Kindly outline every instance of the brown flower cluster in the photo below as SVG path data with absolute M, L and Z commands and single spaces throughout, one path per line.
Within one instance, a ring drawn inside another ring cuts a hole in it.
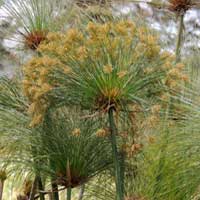
M 142 150 L 143 146 L 143 144 L 139 143 L 130 144 L 126 143 L 127 144 L 123 144 L 122 148 L 122 152 L 126 153 L 126 154 L 129 158 L 134 156 L 135 155 L 140 151 Z
M 184 13 L 195 5 L 192 0 L 169 0 L 169 10 L 178 14 Z
M 49 103 L 47 94 L 58 85 L 50 79 L 52 72 L 61 70 L 66 75 L 76 76 L 77 71 L 81 73 L 87 70 L 93 71 L 92 67 L 95 67 L 90 61 L 95 61 L 96 63 L 100 63 L 107 58 L 108 54 L 112 60 L 118 59 L 120 49 L 123 49 L 123 54 L 126 55 L 130 54 L 128 62 L 133 63 L 139 59 L 147 59 L 149 64 L 159 57 L 162 62 L 162 67 L 158 69 L 164 71 L 167 75 L 168 78 L 166 84 L 172 87 L 175 80 L 180 79 L 185 80 L 188 78 L 176 72 L 181 70 L 179 65 L 174 72 L 172 68 L 174 60 L 172 54 L 160 53 L 160 48 L 157 41 L 157 38 L 149 32 L 147 26 L 139 27 L 134 23 L 128 20 L 113 23 L 109 22 L 104 24 L 96 24 L 90 22 L 84 31 L 73 28 L 69 29 L 66 33 L 49 33 L 44 41 L 37 50 L 41 56 L 35 57 L 24 66 L 24 79 L 23 83 L 25 95 L 28 97 L 30 103 L 29 112 L 32 116 L 32 121 L 30 125 L 34 126 L 41 123 Z M 101 95 L 97 98 L 103 101 L 97 103 L 105 104 L 104 103 L 105 98 L 110 100 L 119 98 L 121 94 L 121 90 L 117 87 L 107 87 L 101 91 Z M 119 80 L 117 81 L 121 81 L 129 75 L 129 69 L 122 66 L 118 67 L 116 74 Z M 102 66 L 102 72 L 107 76 L 111 76 L 113 73 L 113 66 L 109 63 Z M 152 67 L 143 67 L 143 73 L 152 73 L 154 70 L 153 65 Z M 77 69 L 75 69 L 70 65 L 75 62 Z M 131 54 L 130 50 L 134 51 Z
M 39 57 L 31 59 L 24 68 L 25 78 L 23 81 L 23 86 L 24 94 L 28 97 L 30 104 L 28 111 L 28 113 L 32 115 L 32 121 L 30 125 L 32 127 L 42 122 L 46 109 L 48 106 L 48 102 L 45 96 L 45 94 L 49 92 L 52 88 L 53 86 L 49 83 L 48 76 L 53 69 L 56 68 L 61 68 L 62 66 L 61 62 L 57 59 L 46 56 L 42 57 Z
M 187 82 L 189 81 L 189 77 L 184 73 L 184 64 L 180 63 L 176 64 L 175 66 L 171 67 L 167 73 L 166 80 L 166 85 L 174 90 L 177 89 L 178 89 L 178 85 L 180 82 L 181 81 Z
M 40 43 L 46 39 L 47 32 L 45 31 L 34 31 L 27 34 L 28 35 L 23 35 L 24 37 L 24 42 L 25 46 L 26 46 L 31 49 L 34 50 L 36 50 L 40 44 Z

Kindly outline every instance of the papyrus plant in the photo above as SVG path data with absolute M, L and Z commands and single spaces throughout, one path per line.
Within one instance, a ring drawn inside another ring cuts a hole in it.
M 6 172 L 2 170 L 0 172 L 0 200 L 2 200 L 3 195 L 4 183 L 7 177 Z
M 16 26 L 17 31 L 13 33 L 19 36 L 16 38 L 17 42 L 21 41 L 24 46 L 29 49 L 36 50 L 38 46 L 42 41 L 46 39 L 46 34 L 50 31 L 60 30 L 63 26 L 63 19 L 65 16 L 65 22 L 67 21 L 68 17 L 73 9 L 69 13 L 67 9 L 72 7 L 69 1 L 67 7 L 64 4 L 64 1 L 40 0 L 29 0 L 25 1 L 21 0 L 12 0 L 6 2 L 3 7 L 5 11 L 11 19 L 13 19 Z M 64 10 L 64 6 L 66 7 L 66 10 Z M 16 37 L 15 36 L 14 35 L 12 39 Z
M 104 116 L 108 115 L 108 121 L 110 128 L 110 139 L 112 146 L 114 163 L 115 164 L 117 195 L 118 200 L 123 200 L 123 185 L 120 176 L 120 170 L 117 143 L 118 130 L 115 117 L 122 112 L 127 112 L 132 106 L 136 104 L 142 107 L 146 105 L 147 100 L 156 97 L 161 97 L 166 90 L 166 85 L 172 87 L 176 87 L 177 78 L 179 80 L 185 79 L 178 64 L 174 69 L 174 60 L 173 56 L 165 52 L 161 53 L 156 37 L 144 26 L 140 27 L 130 21 L 123 21 L 100 24 L 89 23 L 87 27 L 81 30 L 77 29 L 69 29 L 66 34 L 56 33 L 52 33 L 47 36 L 47 41 L 40 45 L 38 50 L 41 56 L 33 58 L 24 68 L 25 77 L 23 82 L 24 86 L 24 91 L 30 102 L 29 113 L 33 116 L 31 126 L 34 126 L 43 122 L 46 111 L 50 108 L 64 106 L 76 106 L 91 113 L 90 117 L 97 116 L 100 114 Z
M 18 195 L 18 199 L 28 198 L 32 200 L 37 197 L 43 200 L 50 191 L 45 191 L 45 186 L 49 184 L 57 185 L 66 188 L 70 191 L 72 188 L 77 187 L 84 183 L 89 181 L 93 177 L 114 165 L 111 158 L 111 150 L 107 140 L 99 134 L 108 132 L 95 121 L 81 120 L 78 111 L 75 116 L 71 109 L 69 113 L 65 108 L 53 112 L 48 117 L 43 126 L 40 126 L 34 129 L 29 127 L 30 117 L 27 113 L 27 99 L 23 96 L 20 83 L 17 78 L 12 80 L 7 78 L 0 78 L 0 85 L 0 155 L 1 167 L 7 171 L 10 178 L 14 180 L 17 186 L 27 179 L 28 187 L 26 187 L 22 195 Z M 57 190 L 53 190 L 54 198 L 59 198 L 59 194 Z M 5 175 L 2 170 L 0 180 L 2 180 L 2 189 Z
M 94 5 L 98 6 L 96 5 L 101 6 L 105 6 L 109 4 L 110 2 L 111 4 L 111 0 L 75 0 L 75 2 L 78 6 L 82 7 L 86 7 Z
M 168 0 L 160 1 L 154 0 L 150 1 L 144 0 L 146 1 L 133 0 L 134 3 L 140 3 L 138 2 L 146 3 L 150 5 L 159 9 L 161 9 L 164 11 L 169 11 L 173 13 L 177 19 L 178 21 L 177 38 L 175 50 L 177 62 L 180 62 L 181 58 L 181 49 L 183 45 L 184 35 L 184 20 L 186 13 L 190 10 L 195 9 L 199 9 L 200 7 L 200 2 L 197 0 Z
M 143 194 L 149 199 L 184 199 L 182 200 L 191 199 L 199 199 L 199 187 L 200 179 L 198 175 L 200 170 L 199 163 L 199 143 L 197 142 L 199 137 L 199 111 L 198 107 L 199 103 L 199 92 L 193 88 L 193 91 L 189 89 L 186 93 L 184 98 L 181 93 L 180 96 L 174 96 L 174 98 L 180 98 L 179 100 L 178 106 L 184 108 L 185 112 L 182 113 L 182 119 L 178 121 L 170 120 L 156 133 L 156 138 L 155 142 L 146 148 L 143 155 L 145 159 L 141 163 L 142 175 L 141 179 L 142 181 L 141 189 Z M 195 92 L 196 99 L 194 99 L 192 94 Z
M 32 197 L 29 199 L 33 199 L 35 195 L 41 187 L 34 187 L 39 179 L 38 163 L 35 159 L 37 154 L 38 145 L 34 146 L 35 135 L 38 135 L 38 131 L 33 129 L 27 126 L 31 118 L 27 114 L 27 101 L 22 92 L 21 84 L 18 78 L 9 79 L 4 77 L 0 79 L 0 142 L 0 157 L 1 167 L 6 170 L 8 177 L 9 181 L 13 181 L 15 186 L 19 187 L 20 184 L 27 178 L 31 180 L 35 179 L 33 184 L 34 188 L 31 192 Z M 27 191 L 23 193 L 28 198 L 31 191 Z
M 183 39 L 184 23 L 184 18 L 187 11 L 194 8 L 198 8 L 200 5 L 197 0 L 169 0 L 168 3 L 168 8 L 171 12 L 175 13 L 178 19 L 179 19 L 179 23 L 177 39 L 176 46 L 176 53 L 177 61 L 180 61 L 182 43 Z
M 44 131 L 41 137 L 41 142 L 37 145 L 40 145 L 41 153 L 40 155 L 43 160 L 47 160 L 41 170 L 51 181 L 52 184 L 67 190 L 67 199 L 71 200 L 71 193 L 72 189 L 79 187 L 91 180 L 92 178 L 113 166 L 111 148 L 107 140 L 98 133 L 103 132 L 109 134 L 103 127 L 101 127 L 99 122 L 95 120 L 86 120 L 80 118 L 80 113 L 76 110 L 69 110 L 64 107 L 60 108 L 62 109 L 54 110 L 46 117 L 44 124 Z M 58 192 L 54 189 L 54 198 L 56 199 L 60 198 Z

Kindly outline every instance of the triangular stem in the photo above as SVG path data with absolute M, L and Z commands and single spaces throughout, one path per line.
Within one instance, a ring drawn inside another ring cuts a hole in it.
M 72 190 L 70 186 L 68 189 L 67 187 L 67 200 L 71 200 L 71 194 Z
M 117 200 L 122 200 L 124 199 L 123 188 L 123 182 L 121 178 L 122 172 L 121 174 L 121 170 L 119 156 L 117 148 L 117 138 L 116 140 L 117 133 L 117 129 L 114 118 L 114 109 L 112 106 L 109 110 L 108 114 L 109 116 L 109 121 L 111 133 L 111 140 L 112 148 L 113 158 L 115 170 L 115 180 L 117 196 Z
M 41 177 L 39 177 L 38 183 L 38 187 L 39 191 L 43 191 L 44 189 Z M 45 196 L 44 193 L 40 192 L 39 194 L 40 198 L 40 200 L 45 200 Z
M 178 63 L 181 59 L 181 50 L 183 38 L 184 22 L 184 13 L 183 13 L 179 15 L 179 25 L 177 38 L 176 49 L 176 60 Z
M 30 195 L 29 198 L 29 200 L 34 200 L 37 188 L 38 180 L 38 176 L 36 176 L 33 182 Z
M 84 193 L 85 189 L 85 184 L 81 185 L 81 186 L 79 194 L 78 200 L 82 200 L 83 198 Z
M 3 193 L 4 185 L 4 180 L 0 180 L 0 200 L 2 200 Z

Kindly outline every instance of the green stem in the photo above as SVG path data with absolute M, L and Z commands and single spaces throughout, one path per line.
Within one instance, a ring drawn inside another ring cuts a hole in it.
M 176 48 L 176 60 L 178 63 L 181 59 L 181 55 L 180 57 L 181 52 L 182 42 L 183 37 L 184 23 L 184 13 L 182 13 L 181 15 L 180 13 L 179 19 L 180 17 L 179 26 L 177 39 Z
M 166 160 L 166 152 L 168 151 L 166 151 L 168 144 L 169 131 L 167 130 L 166 129 L 165 141 L 164 139 L 165 143 L 161 146 L 161 152 L 158 165 L 157 167 L 158 169 L 157 173 L 155 177 L 155 182 L 154 186 L 153 191 L 154 200 L 158 200 L 161 198 L 156 195 L 159 194 L 159 188 L 160 190 L 159 184 L 162 180 L 163 176 L 163 173 L 162 173 L 165 166 Z
M 55 184 L 53 180 L 51 186 L 52 184 L 52 192 L 53 200 L 59 200 L 58 184 L 57 186 L 56 182 Z
M 53 200 L 53 194 L 51 193 L 48 194 L 48 199 L 51 200 Z
M 2 200 L 3 193 L 4 185 L 4 180 L 0 180 L 0 200 Z
M 111 132 L 111 138 L 112 150 L 114 163 L 115 169 L 115 180 L 117 195 L 117 200 L 123 200 L 124 197 L 123 192 L 123 181 L 121 180 L 121 176 L 120 163 L 118 154 L 117 145 L 117 141 L 116 137 L 117 133 L 117 128 L 114 119 L 114 108 L 110 108 L 108 113 L 109 117 L 109 121 Z
M 78 200 L 82 200 L 83 198 L 84 193 L 85 189 L 85 184 L 81 185 L 81 186 L 79 194 Z
M 125 170 L 125 156 L 124 152 L 121 152 L 120 155 L 120 172 L 121 176 L 122 190 L 123 195 L 125 191 L 124 190 L 124 184 Z
M 29 200 L 34 200 L 37 188 L 38 180 L 38 176 L 36 176 L 33 182 L 30 195 Z
M 41 177 L 39 177 L 38 183 L 38 187 L 39 191 L 45 191 L 44 190 L 44 189 Z M 40 192 L 39 192 L 40 200 L 45 200 L 45 196 L 44 193 Z
M 51 141 L 48 140 L 50 134 L 51 136 L 52 134 L 52 123 L 53 125 L 52 121 L 51 114 L 50 110 L 48 110 L 45 116 L 45 119 L 43 129 L 44 133 L 42 135 L 42 141 L 44 146 L 49 144 Z M 53 200 L 59 200 L 59 197 L 58 186 L 56 182 L 54 177 L 51 178 L 52 195 Z M 49 158 L 49 167 L 54 170 L 55 170 L 55 168 L 52 161 L 53 161 L 54 158 L 50 155 Z
M 68 189 L 67 187 L 67 200 L 71 200 L 71 194 L 72 190 L 70 186 Z

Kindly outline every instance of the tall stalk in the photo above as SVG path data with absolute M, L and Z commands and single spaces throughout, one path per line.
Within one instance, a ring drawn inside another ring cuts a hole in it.
M 5 171 L 1 171 L 0 169 L 0 200 L 2 200 L 3 195 L 4 183 L 7 177 L 6 172 Z
M 44 189 L 41 177 L 39 177 L 38 184 L 39 194 L 40 200 L 45 200 L 45 195 L 41 192 L 39 191 L 44 191 Z
M 34 200 L 35 198 L 35 196 L 37 188 L 38 180 L 38 176 L 36 176 L 33 182 L 30 195 L 29 198 L 29 200 Z
M 119 156 L 120 154 L 120 174 L 122 175 L 120 175 L 122 187 L 122 192 L 124 195 L 125 190 L 124 189 L 124 184 L 125 170 L 125 156 L 124 152 L 120 152 Z
M 56 182 L 55 184 L 53 179 L 51 184 L 52 188 L 52 192 L 53 200 L 59 200 L 58 184 L 57 186 Z
M 178 33 L 176 47 L 176 60 L 178 63 L 181 59 L 181 55 L 180 57 L 181 51 L 183 37 L 184 23 L 184 13 L 181 13 L 179 16 L 179 24 Z
M 67 200 L 71 200 L 71 194 L 72 190 L 70 186 L 68 189 L 67 187 Z
M 82 200 L 83 198 L 84 193 L 85 189 L 85 184 L 81 185 L 81 186 L 79 194 L 78 200 Z
M 47 144 L 52 141 L 47 141 L 48 136 L 51 135 L 52 131 L 52 120 L 50 111 L 47 111 L 46 115 L 45 116 L 45 120 L 44 124 L 43 129 L 42 139 L 43 145 L 47 145 Z M 59 197 L 58 186 L 56 182 L 54 177 L 51 177 L 52 196 L 53 200 L 59 200 Z M 49 156 L 49 166 L 50 168 L 54 168 L 54 167 L 52 163 L 53 158 L 50 154 Z
M 51 200 L 53 200 L 53 194 L 51 193 L 48 194 L 48 199 Z
M 109 110 L 108 114 L 109 116 L 109 121 L 111 132 L 111 137 L 112 151 L 114 164 L 115 170 L 115 182 L 116 186 L 117 200 L 123 200 L 124 196 L 123 191 L 123 182 L 121 178 L 121 173 L 119 157 L 117 147 L 117 141 L 116 137 L 117 133 L 117 128 L 114 119 L 114 109 L 112 106 Z
M 4 180 L 0 180 L 0 200 L 2 200 L 3 193 L 4 185 Z

